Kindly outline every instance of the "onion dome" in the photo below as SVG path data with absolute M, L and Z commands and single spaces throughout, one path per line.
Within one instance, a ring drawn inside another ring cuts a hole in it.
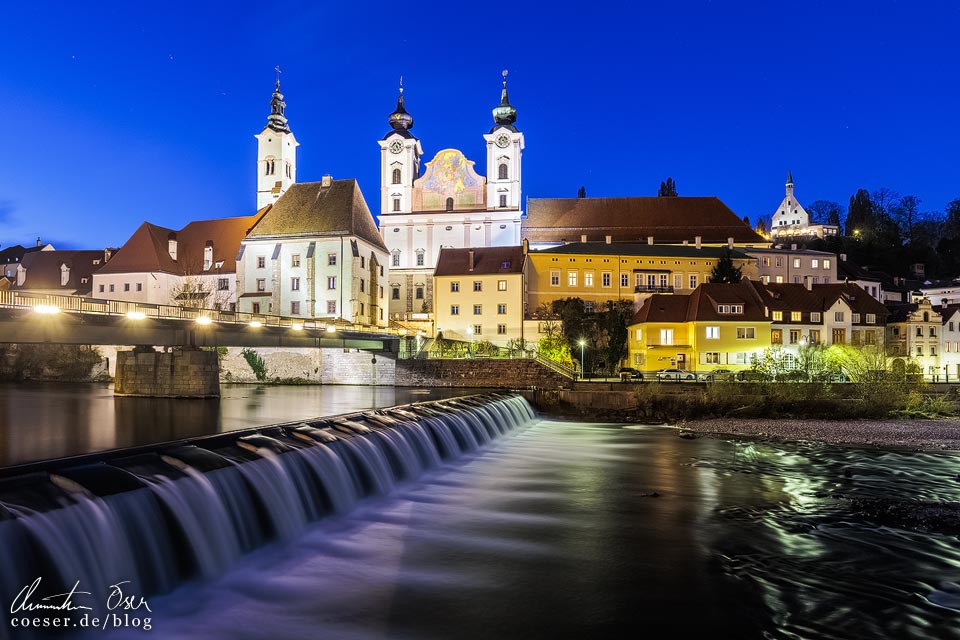
M 503 81 L 501 104 L 492 110 L 494 120 L 497 125 L 512 126 L 516 119 L 517 115 L 516 108 L 509 103 L 507 87 L 507 78 L 508 70 L 502 71 Z
M 389 115 L 388 122 L 392 129 L 396 131 L 406 131 L 412 128 L 414 123 L 413 117 L 405 110 L 403 92 L 402 75 L 400 81 L 399 93 L 397 107 L 395 111 Z
M 284 111 L 286 106 L 283 95 L 280 91 L 280 81 L 278 76 L 276 83 L 275 91 L 272 96 L 271 105 L 271 112 L 268 118 L 268 122 L 267 127 L 275 131 L 282 133 L 291 133 L 288 122 L 284 115 Z

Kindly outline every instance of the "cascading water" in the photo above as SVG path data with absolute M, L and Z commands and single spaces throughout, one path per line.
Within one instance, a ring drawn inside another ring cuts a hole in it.
M 160 445 L 152 451 L 127 457 L 117 451 L 96 462 L 77 465 L 51 463 L 45 472 L 0 480 L 0 596 L 10 603 L 24 586 L 41 577 L 45 594 L 64 593 L 79 582 L 81 591 L 104 592 L 113 584 L 129 580 L 135 592 L 146 595 L 168 591 L 180 582 L 198 577 L 209 578 L 223 572 L 244 553 L 270 540 L 291 541 L 311 523 L 329 514 L 347 514 L 363 497 L 388 494 L 400 482 L 414 479 L 424 471 L 479 447 L 535 418 L 529 403 L 517 396 L 492 395 L 426 404 L 205 438 L 187 444 Z M 5 637 L 11 627 L 2 625 L 0 637 Z

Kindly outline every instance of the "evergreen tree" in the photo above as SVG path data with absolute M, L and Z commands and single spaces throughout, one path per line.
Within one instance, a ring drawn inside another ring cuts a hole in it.
M 676 185 L 672 177 L 668 177 L 666 181 L 661 183 L 658 194 L 659 197 L 674 197 L 678 196 Z
M 746 226 L 749 227 L 751 226 L 749 216 L 744 215 L 743 220 Z
M 875 221 L 874 217 L 873 208 L 869 193 L 864 189 L 859 189 L 854 196 L 851 196 L 846 221 L 846 236 L 852 236 L 859 235 L 872 227 Z
M 826 224 L 835 226 L 840 227 L 840 211 L 839 207 L 830 211 L 827 216 Z
M 758 234 L 762 235 L 766 235 L 767 231 L 767 226 L 766 222 L 763 217 L 758 218 L 755 230 Z
M 582 186 L 578 189 L 577 198 L 586 198 L 586 190 L 585 186 Z
M 732 259 L 732 255 L 729 249 L 727 249 L 712 270 L 710 280 L 711 283 L 737 283 L 741 280 L 742 274 L 742 267 L 735 267 Z

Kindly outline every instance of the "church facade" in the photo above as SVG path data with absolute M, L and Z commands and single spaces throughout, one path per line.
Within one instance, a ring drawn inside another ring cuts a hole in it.
M 772 216 L 771 233 L 775 239 L 782 239 L 792 237 L 810 237 L 815 236 L 821 238 L 839 235 L 839 226 L 824 224 L 811 224 L 809 214 L 796 199 L 794 192 L 794 183 L 791 170 L 787 179 L 785 196 L 777 210 Z
M 411 133 L 414 118 L 406 111 L 402 84 L 396 110 L 387 118 L 391 129 L 379 142 L 381 153 L 381 174 L 380 233 L 389 253 L 388 306 L 391 320 L 427 320 L 434 309 L 433 275 L 442 248 L 498 247 L 519 245 L 521 240 L 522 202 L 521 198 L 523 135 L 516 127 L 516 109 L 509 103 L 505 73 L 501 101 L 493 111 L 494 125 L 484 136 L 487 176 L 478 175 L 473 162 L 460 150 L 448 148 L 439 150 L 422 168 L 423 150 L 420 140 Z

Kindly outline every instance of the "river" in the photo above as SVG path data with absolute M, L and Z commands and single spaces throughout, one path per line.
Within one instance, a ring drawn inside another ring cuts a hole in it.
M 194 437 L 245 428 L 469 394 L 476 392 L 466 389 L 423 389 L 359 386 L 324 386 L 320 385 L 286 386 L 223 384 L 220 399 L 180 399 L 113 397 L 113 384 L 0 384 L 0 467 L 34 461 Z

